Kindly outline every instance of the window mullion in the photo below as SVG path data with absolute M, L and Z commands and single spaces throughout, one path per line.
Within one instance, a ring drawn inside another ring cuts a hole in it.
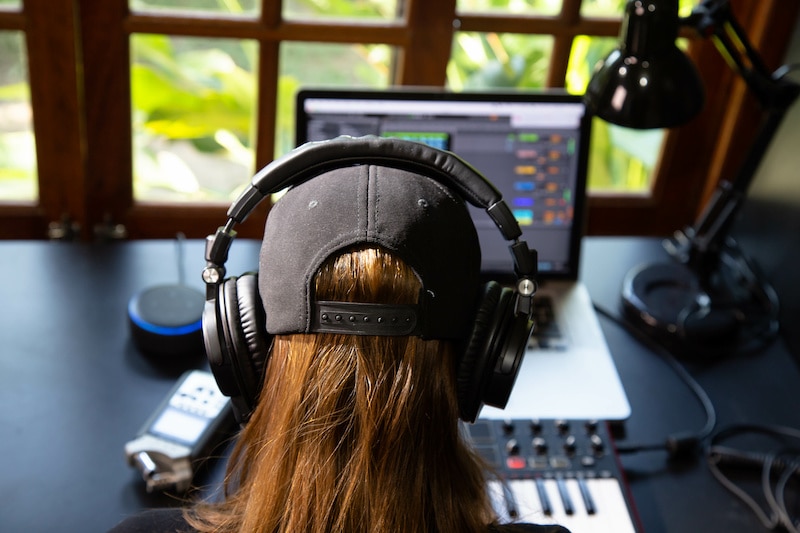
M 398 83 L 405 85 L 428 86 L 444 86 L 446 79 L 446 70 L 450 57 L 453 33 L 453 24 L 456 19 L 456 0 L 407 0 L 406 16 L 408 44 L 403 47 L 403 52 L 399 62 Z
M 275 28 L 281 23 L 282 17 L 282 12 L 283 0 L 261 0 L 261 24 L 267 28 Z
M 125 224 L 126 213 L 133 205 L 131 134 L 130 81 L 130 54 L 129 36 L 124 27 L 128 11 L 127 0 L 104 0 L 102 10 L 95 5 L 93 0 L 79 0 L 85 106 L 85 127 L 87 143 L 86 164 L 86 181 L 87 223 L 91 228 L 102 223 Z
M 257 99 L 255 125 L 256 129 L 255 142 L 255 162 L 256 168 L 260 168 L 269 163 L 274 157 L 275 131 L 277 119 L 277 112 L 279 73 L 280 42 L 263 36 L 259 43 Z M 268 30 L 277 30 L 283 23 L 282 14 L 283 0 L 261 0 L 261 25 Z
M 72 0 L 25 0 L 26 36 L 34 130 L 36 144 L 39 187 L 39 202 L 47 222 L 56 222 L 63 219 L 80 224 L 86 234 L 86 226 L 84 222 L 85 190 L 81 135 L 81 99 L 76 67 L 78 54 L 75 46 L 74 35 L 77 15 Z
M 258 76 L 258 97 L 256 123 L 256 146 L 255 161 L 256 167 L 260 168 L 270 162 L 274 158 L 275 130 L 277 119 L 277 111 L 279 75 L 279 59 L 280 43 L 275 41 L 261 41 L 259 49 Z
M 574 30 L 580 23 L 580 18 L 581 0 L 563 0 L 561 12 L 559 18 L 562 27 L 566 30 L 559 35 L 555 35 L 546 84 L 549 87 L 564 87 L 573 41 L 575 35 Z

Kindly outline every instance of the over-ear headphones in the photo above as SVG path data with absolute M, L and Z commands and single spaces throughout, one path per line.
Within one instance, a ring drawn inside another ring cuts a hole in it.
M 273 336 L 266 330 L 266 316 L 258 287 L 257 274 L 251 273 L 225 279 L 225 264 L 235 234 L 234 226 L 244 221 L 262 199 L 291 186 L 296 186 L 332 170 L 355 166 L 369 165 L 408 171 L 434 180 L 467 202 L 486 211 L 509 244 L 517 280 L 512 287 L 491 280 L 484 285 L 469 338 L 464 340 L 457 368 L 457 391 L 460 418 L 473 423 L 483 404 L 504 408 L 514 384 L 533 326 L 533 299 L 536 288 L 537 257 L 524 240 L 519 225 L 496 187 L 475 169 L 456 155 L 416 142 L 369 136 L 360 138 L 342 137 L 327 141 L 307 143 L 264 167 L 253 179 L 250 185 L 229 208 L 227 223 L 207 238 L 203 276 L 206 286 L 206 301 L 203 314 L 203 333 L 207 356 L 221 391 L 230 397 L 240 422 L 245 423 L 256 405 Z M 345 315 L 359 317 L 358 323 L 380 324 L 389 331 L 363 329 L 355 334 L 407 334 L 415 328 L 402 325 L 393 333 L 391 324 L 408 315 L 411 319 L 424 321 L 424 316 L 396 306 L 317 302 L 317 325 L 308 331 L 323 331 L 318 322 L 335 323 L 342 315 L 335 306 L 346 305 Z
M 633 325 L 649 335 L 653 336 L 677 356 L 684 359 L 707 360 L 744 353 L 762 348 L 774 338 L 778 331 L 778 298 L 773 288 L 757 273 L 755 265 L 751 264 L 734 239 L 728 238 L 719 251 L 715 270 L 704 278 L 701 271 L 678 261 L 641 265 L 628 272 L 622 286 L 622 309 Z
M 729 309 L 712 308 L 710 298 L 703 289 L 696 274 L 687 266 L 678 262 L 641 265 L 628 272 L 622 285 L 622 303 L 625 314 L 634 324 L 655 337 L 684 356 L 709 356 L 712 352 L 716 354 L 732 348 L 738 341 L 737 335 L 739 327 L 735 313 Z

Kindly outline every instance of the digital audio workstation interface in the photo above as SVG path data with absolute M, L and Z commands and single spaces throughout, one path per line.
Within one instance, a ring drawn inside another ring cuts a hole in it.
M 459 155 L 494 183 L 508 203 L 528 240 L 538 248 L 541 272 L 558 272 L 569 267 L 563 263 L 569 259 L 570 232 L 575 221 L 576 194 L 582 194 L 584 185 L 578 152 L 581 138 L 581 124 L 585 111 L 583 104 L 577 102 L 427 101 L 423 99 L 363 99 L 309 98 L 304 102 L 306 123 L 302 124 L 308 141 L 324 140 L 342 135 L 355 136 L 373 135 L 418 141 Z M 504 242 L 498 238 L 496 228 L 484 211 L 473 208 L 472 213 L 481 239 L 485 269 L 506 269 L 509 255 Z

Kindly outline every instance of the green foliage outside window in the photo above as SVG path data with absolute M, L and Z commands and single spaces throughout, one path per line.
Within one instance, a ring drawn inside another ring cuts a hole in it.
M 541 90 L 545 85 L 552 48 L 552 36 L 489 33 L 455 32 L 451 54 L 447 70 L 447 79 L 449 88 L 454 91 L 477 90 L 496 88 L 533 89 Z
M 255 70 L 257 47 L 253 41 L 184 38 L 139 34 L 132 37 L 131 91 L 134 144 L 134 193 L 137 198 L 150 200 L 189 201 L 228 200 L 240 184 L 246 183 L 251 172 L 256 92 Z

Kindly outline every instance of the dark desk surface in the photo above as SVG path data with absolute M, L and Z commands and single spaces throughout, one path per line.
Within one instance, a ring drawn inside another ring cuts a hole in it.
M 153 285 L 176 282 L 179 277 L 175 242 L 153 241 L 100 244 L 7 241 L 0 243 L 0 275 L 3 279 L 0 331 L 0 455 L 3 464 L 0 479 L 0 531 L 104 531 L 125 516 L 144 507 L 171 503 L 163 496 L 146 495 L 137 473 L 124 463 L 123 444 L 132 438 L 186 366 L 168 365 L 139 355 L 129 337 L 125 306 L 133 293 Z M 684 531 L 764 532 L 752 513 L 714 480 L 702 460 L 672 464 L 661 451 L 620 457 L 645 529 L 649 533 Z M 799 367 L 780 340 L 763 353 L 690 370 L 716 404 L 720 426 L 741 422 L 776 423 L 800 428 Z M 600 319 L 633 408 L 624 443 L 654 442 L 675 431 L 700 429 L 706 420 L 696 399 L 663 361 L 609 319 Z M 584 245 L 582 274 L 596 303 L 616 312 L 621 283 L 626 270 L 638 263 L 664 257 L 658 240 L 590 237 Z M 185 264 L 181 270 L 186 282 L 202 289 L 203 243 L 191 240 L 185 244 Z M 258 242 L 244 241 L 234 243 L 228 265 L 231 275 L 256 267 Z M 190 366 L 203 367 L 206 362 L 199 356 Z

